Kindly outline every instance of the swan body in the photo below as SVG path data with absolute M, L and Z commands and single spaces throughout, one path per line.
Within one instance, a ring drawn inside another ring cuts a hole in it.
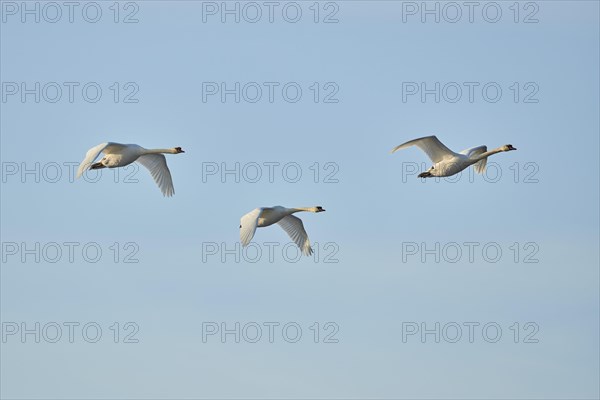
M 397 151 L 415 145 L 425 152 L 434 164 L 429 170 L 418 175 L 418 177 L 424 178 L 431 177 L 444 177 L 451 176 L 463 170 L 472 165 L 477 173 L 481 174 L 485 172 L 488 157 L 496 153 L 517 150 L 512 145 L 508 144 L 489 151 L 485 145 L 466 149 L 457 154 L 448 148 L 435 136 L 429 136 L 412 140 L 397 146 L 391 152 L 393 153 Z
M 321 206 L 298 208 L 288 208 L 280 206 L 263 207 L 252 210 L 241 218 L 240 227 L 240 240 L 243 247 L 247 246 L 251 241 L 258 227 L 266 227 L 277 223 L 299 247 L 304 255 L 310 255 L 313 253 L 308 236 L 305 230 L 301 219 L 291 214 L 299 212 L 312 212 L 317 213 L 326 211 Z
M 92 148 L 87 152 L 84 160 L 80 163 L 77 174 L 78 179 L 87 169 L 117 168 L 126 166 L 136 161 L 149 170 L 154 180 L 159 187 L 164 196 L 169 197 L 174 194 L 174 189 L 171 175 L 166 163 L 166 159 L 163 153 L 170 154 L 175 154 L 184 153 L 181 147 L 177 147 L 168 149 L 146 149 L 136 144 L 123 144 L 111 142 L 107 142 L 98 145 Z M 101 152 L 104 154 L 100 161 L 95 163 L 94 162 Z

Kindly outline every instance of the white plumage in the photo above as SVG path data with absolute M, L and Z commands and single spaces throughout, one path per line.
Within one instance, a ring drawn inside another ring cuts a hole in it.
M 442 177 L 454 175 L 472 165 L 477 173 L 482 174 L 485 170 L 487 162 L 487 158 L 491 155 L 501 152 L 516 150 L 512 145 L 508 144 L 489 151 L 485 145 L 464 150 L 459 153 L 455 153 L 447 147 L 435 136 L 429 136 L 412 140 L 397 146 L 391 152 L 393 153 L 397 151 L 415 145 L 425 152 L 434 164 L 429 170 L 418 175 L 423 178 L 428 177 Z
M 276 223 L 282 228 L 301 250 L 304 255 L 310 255 L 313 253 L 308 236 L 305 230 L 301 219 L 291 214 L 304 211 L 317 213 L 326 211 L 322 207 L 318 206 L 314 207 L 296 208 L 287 208 L 280 206 L 268 207 L 257 208 L 251 211 L 242 217 L 240 223 L 240 241 L 244 247 L 248 245 L 254 236 L 257 227 L 265 227 Z
M 77 174 L 78 179 L 87 169 L 116 168 L 126 166 L 136 161 L 149 170 L 154 180 L 160 189 L 164 196 L 171 197 L 174 193 L 174 189 L 171 174 L 167 165 L 165 156 L 161 153 L 174 154 L 184 153 L 181 147 L 177 147 L 168 149 L 147 149 L 135 144 L 123 144 L 111 142 L 107 142 L 98 145 L 92 148 L 87 152 L 84 160 L 80 163 Z M 99 162 L 93 163 L 101 153 L 105 154 Z

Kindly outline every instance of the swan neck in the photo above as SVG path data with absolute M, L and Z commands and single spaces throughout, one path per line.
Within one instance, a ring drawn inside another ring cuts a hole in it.
M 161 153 L 174 154 L 178 152 L 173 148 L 171 149 L 145 149 L 144 153 L 147 154 L 163 154 Z
M 481 154 L 473 159 L 476 161 L 479 161 L 488 157 L 492 155 L 503 151 L 502 147 L 500 147 L 495 149 L 494 149 Z
M 298 208 L 294 208 L 290 209 L 292 213 L 299 212 L 309 212 L 313 211 L 313 208 L 311 207 L 300 207 Z

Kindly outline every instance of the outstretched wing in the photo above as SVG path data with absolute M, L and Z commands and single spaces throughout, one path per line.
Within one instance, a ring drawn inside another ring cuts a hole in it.
M 455 153 L 449 149 L 435 136 L 429 136 L 412 140 L 397 146 L 391 151 L 393 153 L 400 149 L 404 149 L 411 146 L 415 145 L 425 152 L 431 160 L 431 161 L 435 163 L 439 162 L 445 158 L 449 156 L 455 155 Z
M 288 215 L 276 223 L 282 227 L 282 228 L 289 236 L 298 246 L 301 250 L 304 255 L 308 256 L 313 253 L 308 236 L 305 230 L 302 222 L 299 218 L 292 215 Z
M 174 189 L 171 174 L 167 165 L 165 156 L 161 154 L 148 154 L 138 157 L 137 162 L 138 162 L 149 170 L 154 180 L 159 187 L 164 196 L 169 197 L 174 194 Z
M 117 143 L 111 142 L 107 142 L 98 145 L 92 148 L 87 152 L 84 160 L 80 164 L 77 173 L 77 178 L 81 177 L 85 170 L 87 170 L 96 159 L 100 153 L 110 154 L 121 151 L 127 146 Z
M 240 223 L 240 241 L 244 247 L 248 245 L 251 241 L 255 233 L 258 224 L 258 220 L 263 210 L 262 208 L 257 208 L 246 214 L 241 218 Z
M 470 158 L 477 156 L 487 152 L 487 146 L 483 145 L 476 147 L 465 149 L 459 153 L 465 155 Z M 482 174 L 485 172 L 487 162 L 487 158 L 486 158 L 479 161 L 473 165 L 473 167 L 477 173 Z

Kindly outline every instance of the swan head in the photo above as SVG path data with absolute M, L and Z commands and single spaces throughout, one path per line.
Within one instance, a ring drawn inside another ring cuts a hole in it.
M 175 153 L 175 154 L 184 153 L 186 152 L 184 151 L 183 151 L 181 147 L 176 147 L 174 148 L 176 152 Z
M 313 212 L 317 213 L 322 212 L 323 212 L 327 211 L 320 206 L 317 206 L 313 208 Z
M 507 151 L 518 150 L 511 145 L 512 144 L 508 144 L 502 147 L 503 152 L 504 151 Z

